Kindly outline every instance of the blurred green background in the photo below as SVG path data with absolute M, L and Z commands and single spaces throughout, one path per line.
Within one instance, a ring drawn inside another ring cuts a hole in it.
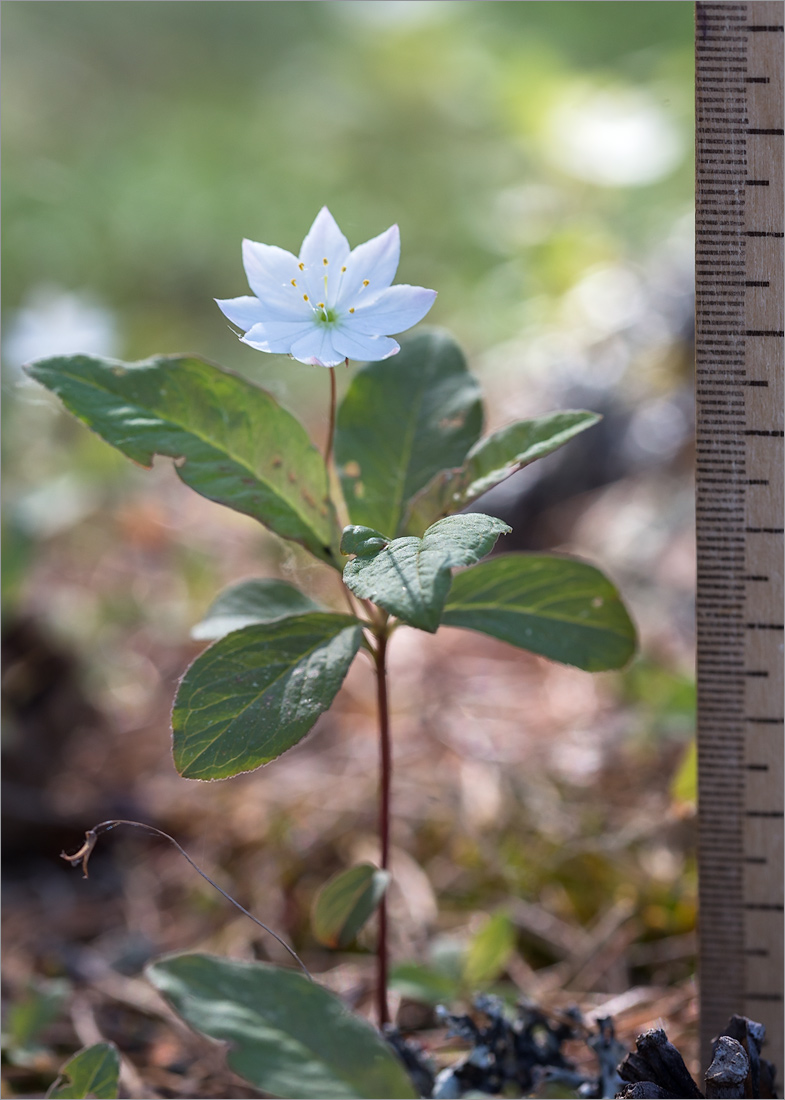
M 239 246 L 243 236 L 296 250 L 318 209 L 327 203 L 353 246 L 398 222 L 403 236 L 398 281 L 434 287 L 440 295 L 427 321 L 453 330 L 496 402 L 523 393 L 555 360 L 548 340 L 567 339 L 554 353 L 590 375 L 597 370 L 586 349 L 637 325 L 625 369 L 666 392 L 679 368 L 667 309 L 651 307 L 647 274 L 668 249 L 678 293 L 690 295 L 685 260 L 691 250 L 692 5 L 686 2 L 558 3 L 349 0 L 345 2 L 7 2 L 3 5 L 3 285 L 6 503 L 9 511 L 5 593 L 16 601 L 35 538 L 80 509 L 78 488 L 61 484 L 69 466 L 98 483 L 134 476 L 72 423 L 54 416 L 37 389 L 20 383 L 20 363 L 53 352 L 96 351 L 131 359 L 167 352 L 195 352 L 260 380 L 307 419 L 323 404 L 321 378 L 281 357 L 260 355 L 236 341 L 212 299 L 246 293 Z M 39 488 L 54 477 L 59 491 L 48 496 Z
M 563 295 L 589 265 L 642 254 L 691 206 L 692 10 L 690 3 L 384 2 L 251 2 L 30 3 L 11 0 L 4 5 L 3 67 L 4 211 L 4 308 L 18 308 L 41 283 L 93 294 L 118 315 L 122 353 L 133 357 L 188 347 L 250 371 L 270 368 L 229 341 L 211 297 L 245 292 L 238 245 L 243 235 L 296 249 L 319 207 L 326 202 L 354 245 L 398 221 L 404 241 L 399 279 L 436 287 L 441 294 L 432 321 L 450 326 L 473 352 L 515 334 L 527 316 L 526 300 Z

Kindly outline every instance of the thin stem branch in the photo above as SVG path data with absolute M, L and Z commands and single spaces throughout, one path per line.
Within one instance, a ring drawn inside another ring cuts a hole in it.
M 98 838 L 99 834 L 110 831 L 122 825 L 138 828 L 169 841 L 196 871 L 204 879 L 226 899 L 247 917 L 275 939 L 299 965 L 309 979 L 313 980 L 312 976 L 305 965 L 292 947 L 275 932 L 241 905 L 202 870 L 174 838 L 162 830 L 142 822 L 123 819 L 111 819 L 98 824 L 86 832 L 85 842 L 79 850 L 71 855 L 61 851 L 61 857 L 75 866 L 81 862 L 84 878 L 88 878 L 88 863 Z
M 336 376 L 334 367 L 330 367 L 330 402 L 328 431 L 324 454 L 324 463 L 328 468 L 332 455 L 336 408 Z
M 392 760 L 389 723 L 389 708 L 386 675 L 386 655 L 388 638 L 386 629 L 378 634 L 378 642 L 375 658 L 377 681 L 377 695 L 380 741 L 380 776 L 379 829 L 381 853 L 381 868 L 387 871 L 389 863 L 390 833 L 390 795 L 392 768 Z M 377 967 L 377 984 L 376 991 L 378 1024 L 380 1028 L 390 1021 L 387 994 L 388 972 L 387 919 L 386 893 L 382 898 L 378 912 Z

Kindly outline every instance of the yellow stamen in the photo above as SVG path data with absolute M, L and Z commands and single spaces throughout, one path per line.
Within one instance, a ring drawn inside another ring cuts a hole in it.
M 318 308 L 324 309 L 325 303 L 323 302 L 319 302 L 318 304 L 317 302 Z
M 298 264 L 299 270 L 303 271 L 305 266 L 302 262 Z
M 294 279 L 293 279 L 290 281 L 292 286 L 295 287 L 297 286 L 296 280 Z
M 355 312 L 355 308 L 354 307 L 350 307 L 348 312 L 350 313 L 354 313 Z
M 328 260 L 327 258 L 323 258 L 323 263 L 325 266 L 328 265 Z
M 346 272 L 347 268 L 346 266 L 342 266 L 341 268 L 341 272 L 344 273 Z
M 304 301 L 309 301 L 309 298 L 307 294 L 304 294 L 303 297 Z
M 363 280 L 363 286 L 366 287 L 369 285 L 369 280 L 365 279 L 367 280 Z

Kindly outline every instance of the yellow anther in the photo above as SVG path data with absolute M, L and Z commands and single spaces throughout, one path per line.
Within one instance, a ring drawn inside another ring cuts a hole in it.
M 301 262 L 298 264 L 299 270 L 303 271 L 305 266 L 304 263 Z
M 328 260 L 327 258 L 323 258 L 323 263 L 324 265 L 328 265 Z
M 363 286 L 366 287 L 369 285 L 369 280 L 365 279 L 364 281 L 363 279 Z
M 355 312 L 355 308 L 354 307 L 350 307 L 348 311 L 349 313 L 353 313 Z
M 307 294 L 304 294 L 303 297 L 304 301 L 309 301 L 309 298 Z
M 296 280 L 294 279 L 293 279 L 290 281 L 292 286 L 295 287 L 297 286 Z
M 326 303 L 322 302 L 317 303 L 319 309 L 324 309 Z
M 346 266 L 342 266 L 341 268 L 341 272 L 344 273 L 346 272 L 347 268 Z

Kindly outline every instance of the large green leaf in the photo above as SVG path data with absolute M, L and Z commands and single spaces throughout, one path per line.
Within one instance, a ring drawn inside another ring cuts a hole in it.
M 326 613 L 311 613 L 238 629 L 217 641 L 192 663 L 181 682 L 172 712 L 174 762 L 179 773 L 188 779 L 224 779 L 267 763 L 300 741 L 323 711 L 329 708 L 361 643 L 361 624 L 353 617 Z
M 322 943 L 331 948 L 343 948 L 351 944 L 377 907 L 387 888 L 390 875 L 370 864 L 360 864 L 339 873 L 326 882 L 315 898 L 312 910 L 312 928 L 315 936 Z
M 179 478 L 202 495 L 257 519 L 281 537 L 298 542 L 319 558 L 335 565 L 333 552 L 338 536 L 324 462 L 299 422 L 266 392 L 242 377 L 196 358 L 160 357 L 132 364 L 80 355 L 39 360 L 26 368 L 31 376 L 58 395 L 66 407 L 99 435 L 136 462 L 149 467 L 156 453 L 174 458 Z
M 407 533 L 417 534 L 436 519 L 462 510 L 483 494 L 529 464 L 561 447 L 576 435 L 597 423 L 602 418 L 597 414 L 580 410 L 566 410 L 511 424 L 480 440 L 473 446 L 460 467 L 441 471 L 412 499 L 403 524 Z
M 209 1036 L 229 1043 L 228 1063 L 233 1070 L 261 1090 L 283 1098 L 413 1098 L 417 1096 L 400 1062 L 370 1024 L 349 1013 L 337 997 L 296 971 L 280 969 L 266 964 L 200 955 L 182 955 L 156 962 L 146 970 L 150 980 L 191 1027 Z
M 112 1042 L 100 1042 L 80 1051 L 63 1065 L 58 1077 L 47 1093 L 47 1098 L 54 1100 L 86 1100 L 91 1097 L 97 1100 L 117 1100 L 120 1063 L 118 1050 Z
M 447 517 L 431 526 L 422 538 L 406 537 L 396 539 L 386 544 L 373 555 L 355 557 L 344 567 L 344 583 L 359 598 L 369 599 L 408 624 L 429 632 L 437 631 L 451 579 L 451 568 L 471 565 L 490 552 L 500 534 L 508 532 L 512 529 L 501 520 L 479 513 Z M 342 546 L 346 546 L 346 530 Z
M 335 444 L 335 454 L 352 523 L 372 527 L 394 536 L 401 532 L 401 521 L 408 500 L 431 480 L 438 471 L 461 464 L 482 427 L 482 404 L 478 383 L 468 371 L 460 348 L 445 334 L 427 331 L 405 342 L 394 359 L 368 364 L 356 373 L 338 411 Z
M 457 575 L 454 579 L 442 618 L 443 624 L 477 630 L 552 659 L 590 671 L 621 668 L 634 654 L 636 640 L 635 629 L 615 587 L 595 568 L 577 560 L 554 556 L 512 554 L 499 556 Z
M 284 618 L 325 609 L 292 585 L 276 579 L 253 579 L 238 583 L 223 591 L 212 604 L 203 618 L 191 631 L 192 638 L 203 640 L 212 640 L 222 637 L 231 632 L 253 624 L 268 623 Z

